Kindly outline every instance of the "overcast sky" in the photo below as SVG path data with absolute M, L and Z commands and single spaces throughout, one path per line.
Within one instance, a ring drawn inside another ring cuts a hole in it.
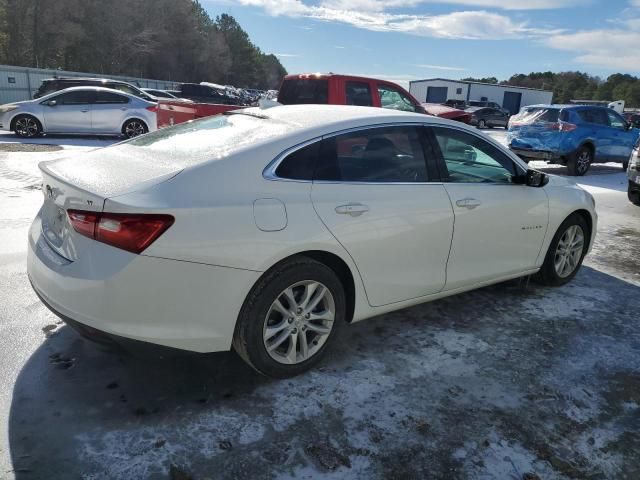
M 224 13 L 232 14 L 263 51 L 276 54 L 290 73 L 323 72 L 351 73 L 381 77 L 407 84 L 409 80 L 436 77 L 454 78 L 495 76 L 503 80 L 515 73 L 550 70 L 554 71 L 579 70 L 604 77 L 616 72 L 640 74 L 640 0 L 301 0 L 200 0 L 212 16 Z

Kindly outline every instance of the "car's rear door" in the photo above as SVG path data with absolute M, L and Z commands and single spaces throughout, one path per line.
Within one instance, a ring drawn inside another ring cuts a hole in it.
M 127 113 L 130 103 L 130 97 L 113 92 L 101 91 L 97 91 L 92 111 L 92 129 L 93 133 L 101 134 L 116 134 L 121 133 L 121 128 Z
M 451 200 L 455 217 L 454 234 L 447 267 L 446 290 L 468 286 L 535 268 L 548 224 L 548 198 L 543 188 L 534 188 L 512 182 L 514 175 L 520 173 L 511 158 L 479 135 L 456 127 L 434 126 L 430 130 L 434 147 L 439 157 L 445 188 Z
M 425 159 L 423 129 L 419 125 L 377 126 L 323 138 L 315 170 L 311 196 L 315 210 L 323 222 L 353 259 L 362 277 L 370 305 L 379 306 L 440 292 L 445 284 L 445 271 L 453 230 L 453 214 L 451 204 L 442 183 L 431 183 Z
M 43 103 L 43 113 L 46 131 L 53 133 L 90 133 L 92 126 L 92 105 L 95 93 L 93 90 L 78 90 L 64 93 L 49 99 Z M 51 100 L 55 100 L 55 104 L 52 104 Z

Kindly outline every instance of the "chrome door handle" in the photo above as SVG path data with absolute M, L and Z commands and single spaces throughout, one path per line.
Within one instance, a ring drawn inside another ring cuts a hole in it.
M 478 200 L 473 198 L 463 198 L 465 199 L 457 200 L 456 202 L 456 206 L 466 208 L 471 210 L 481 205 L 481 201 Z
M 351 203 L 342 205 L 335 208 L 335 212 L 338 214 L 347 214 L 353 216 L 351 217 L 356 217 L 361 215 L 369 211 L 369 207 L 363 204 L 357 203 Z

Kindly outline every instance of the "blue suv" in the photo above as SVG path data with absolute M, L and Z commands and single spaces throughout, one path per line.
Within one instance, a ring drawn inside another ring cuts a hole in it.
M 639 137 L 639 132 L 620 115 L 610 108 L 598 106 L 568 105 L 533 105 L 522 108 L 519 113 L 511 118 L 509 123 L 508 140 L 509 148 L 524 160 L 545 160 L 551 163 L 558 163 L 567 166 L 570 175 L 580 176 L 585 174 L 592 163 L 620 162 L 626 170 L 634 147 Z

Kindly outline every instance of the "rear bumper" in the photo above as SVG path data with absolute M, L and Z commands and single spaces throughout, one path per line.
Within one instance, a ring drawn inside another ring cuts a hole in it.
M 238 313 L 248 292 L 259 276 L 258 272 L 136 255 L 87 239 L 93 245 L 83 249 L 82 259 L 71 262 L 62 257 L 50 247 L 41 232 L 40 215 L 35 220 L 29 233 L 28 274 L 35 291 L 48 307 L 71 325 L 78 324 L 93 336 L 129 339 L 195 352 L 229 351 Z

